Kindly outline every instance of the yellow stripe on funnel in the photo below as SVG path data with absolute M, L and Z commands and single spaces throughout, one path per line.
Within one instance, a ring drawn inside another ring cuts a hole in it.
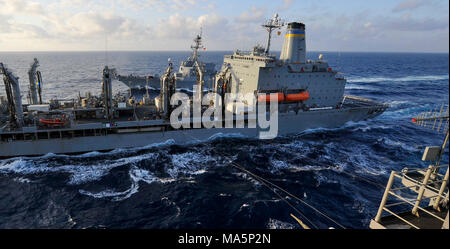
M 305 35 L 303 34 L 286 34 L 285 37 L 305 37 Z

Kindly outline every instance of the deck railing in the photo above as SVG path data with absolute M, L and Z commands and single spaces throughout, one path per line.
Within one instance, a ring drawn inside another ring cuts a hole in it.
M 430 165 L 427 170 L 421 169 L 405 170 L 401 172 L 392 171 L 390 176 L 377 214 L 374 220 L 375 222 L 380 223 L 384 211 L 392 215 L 412 227 L 417 229 L 421 229 L 388 208 L 404 204 L 409 204 L 412 208 L 411 213 L 418 216 L 420 210 L 440 221 L 444 222 L 445 220 L 437 215 L 422 207 L 420 205 L 424 200 L 428 200 L 432 201 L 434 210 L 440 211 L 439 206 L 441 201 L 448 201 L 449 197 L 448 185 L 449 175 L 449 164 L 436 166 Z M 402 195 L 397 192 L 408 189 L 418 191 L 415 201 L 408 200 L 407 198 L 401 196 Z M 408 186 L 392 188 L 396 179 L 408 180 L 411 184 Z M 424 173 L 423 181 L 420 181 L 409 176 L 412 173 Z M 392 196 L 402 201 L 390 204 L 385 204 L 390 196 Z M 438 171 L 443 168 L 447 168 L 445 175 L 439 174 Z M 440 186 L 439 189 L 434 186 Z M 424 193 L 427 191 L 428 195 Z

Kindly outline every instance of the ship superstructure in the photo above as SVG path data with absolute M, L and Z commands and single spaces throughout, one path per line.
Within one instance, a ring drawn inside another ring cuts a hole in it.
M 243 94 L 254 93 L 280 93 L 280 97 L 285 99 L 284 104 L 299 104 L 296 99 L 301 97 L 303 93 L 308 93 L 309 98 L 305 99 L 299 103 L 305 108 L 320 108 L 324 107 L 339 108 L 342 104 L 344 100 L 344 92 L 346 81 L 343 76 L 329 66 L 328 62 L 324 60 L 321 54 L 317 60 L 306 60 L 305 24 L 297 22 L 290 22 L 287 26 L 284 42 L 280 58 L 277 58 L 269 53 L 269 50 L 256 45 L 250 53 L 245 53 L 238 51 L 224 57 L 224 63 L 220 72 L 229 80 L 226 87 L 230 93 L 239 93 Z M 283 23 L 276 16 L 267 23 L 277 24 Z M 217 78 L 218 86 L 222 84 L 221 79 Z M 271 36 L 269 31 L 268 46 L 270 45 Z
M 238 51 L 224 57 L 224 63 L 221 69 L 215 76 L 214 87 L 208 92 L 220 97 L 204 104 L 197 111 L 203 115 L 212 107 L 226 111 L 214 118 L 215 127 L 208 127 L 200 120 L 195 118 L 195 113 L 187 117 L 187 126 L 178 127 L 171 122 L 171 117 L 181 105 L 171 99 L 183 87 L 180 72 L 175 73 L 171 61 L 157 84 L 161 94 L 154 99 L 146 98 L 139 103 L 130 96 L 112 95 L 111 86 L 115 70 L 105 67 L 103 71 L 102 94 L 98 97 L 87 94 L 85 98 L 80 97 L 76 102 L 62 103 L 55 101 L 41 105 L 22 106 L 17 78 L 2 64 L 0 64 L 7 92 L 7 98 L 9 117 L 0 127 L 0 157 L 40 155 L 51 153 L 77 153 L 143 146 L 172 140 L 181 143 L 207 139 L 219 133 L 226 134 L 237 133 L 247 137 L 261 137 L 261 131 L 267 128 L 262 126 L 255 116 L 248 113 L 250 107 L 254 107 L 256 102 L 262 117 L 276 115 L 276 135 L 281 136 L 298 133 L 311 128 L 330 128 L 339 127 L 350 121 L 356 122 L 378 116 L 386 110 L 387 105 L 363 98 L 343 95 L 346 81 L 320 57 L 317 61 L 306 60 L 306 45 L 304 41 L 305 24 L 291 21 L 287 26 L 282 55 L 279 59 L 269 53 L 271 29 L 267 48 L 256 46 L 251 53 L 242 53 Z M 192 64 L 182 64 L 184 70 L 191 71 L 195 69 L 195 84 L 198 88 L 199 95 L 187 96 L 187 103 L 195 103 L 194 96 L 200 96 L 200 101 L 208 78 L 206 65 L 196 60 L 192 60 Z M 274 26 L 282 28 L 277 15 L 269 23 Z M 200 35 L 193 51 L 200 49 Z M 240 103 L 246 106 L 247 112 L 237 108 Z M 230 94 L 236 94 L 236 98 L 225 102 Z M 227 121 L 236 122 L 236 126 L 227 127 Z M 259 108 L 259 103 L 266 103 L 268 108 Z M 237 127 L 238 120 L 242 121 L 243 127 Z M 279 109 L 271 109 L 275 105 Z
M 192 51 L 192 55 L 185 60 L 181 62 L 178 72 L 174 74 L 176 78 L 178 83 L 178 87 L 188 90 L 192 90 L 193 85 L 195 85 L 197 81 L 198 77 L 198 69 L 196 65 L 197 64 L 201 65 L 204 71 L 203 73 L 205 81 L 207 82 L 211 81 L 211 84 L 207 84 L 207 86 L 211 85 L 215 74 L 216 74 L 215 65 L 214 63 L 205 63 L 200 60 L 199 50 L 205 49 L 202 43 L 202 31 L 201 33 L 194 38 L 194 43 L 191 47 Z M 160 85 L 160 78 L 158 74 L 154 74 L 156 75 L 142 76 L 131 75 L 125 76 L 121 75 L 117 75 L 117 79 L 132 89 L 143 89 L 150 88 L 159 89 Z

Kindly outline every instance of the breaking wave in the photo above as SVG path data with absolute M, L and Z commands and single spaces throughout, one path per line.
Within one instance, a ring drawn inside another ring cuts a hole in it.
M 155 182 L 164 183 L 170 183 L 176 180 L 172 178 L 159 178 L 155 176 L 150 172 L 146 170 L 141 169 L 134 167 L 129 170 L 129 175 L 132 181 L 131 187 L 124 191 L 117 192 L 113 190 L 105 190 L 100 192 L 94 193 L 81 189 L 80 188 L 79 193 L 96 198 L 111 198 L 112 201 L 122 201 L 130 197 L 138 192 L 139 188 L 139 182 L 144 182 L 148 184 Z

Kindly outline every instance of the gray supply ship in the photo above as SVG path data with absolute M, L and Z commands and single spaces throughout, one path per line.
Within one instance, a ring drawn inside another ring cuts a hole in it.
M 174 74 L 176 78 L 178 88 L 189 90 L 192 90 L 193 85 L 195 85 L 197 81 L 197 70 L 195 67 L 196 62 L 200 64 L 205 70 L 204 76 L 204 80 L 207 82 L 206 86 L 212 86 L 214 75 L 216 74 L 215 65 L 214 63 L 205 63 L 200 61 L 199 56 L 199 49 L 203 49 L 202 40 L 202 34 L 200 33 L 194 40 L 194 45 L 190 46 L 193 51 L 192 56 L 185 61 L 181 62 L 178 72 Z M 143 76 L 131 75 L 117 75 L 116 78 L 123 83 L 132 89 L 137 89 L 137 90 L 149 88 L 159 89 L 160 85 L 160 78 L 157 73 L 154 75 Z
M 170 99 L 177 92 L 179 80 L 170 63 L 160 80 L 160 95 L 154 99 L 145 96 L 141 103 L 136 103 L 130 96 L 112 95 L 112 79 L 115 71 L 106 66 L 103 71 L 102 94 L 98 97 L 87 95 L 75 101 L 64 103 L 54 100 L 47 104 L 33 103 L 22 105 L 18 79 L 0 62 L 0 71 L 3 75 L 7 97 L 1 101 L 7 107 L 7 118 L 0 126 L 0 157 L 31 156 L 52 153 L 78 153 L 144 146 L 174 140 L 177 144 L 208 139 L 217 134 L 239 134 L 249 137 L 257 137 L 264 129 L 259 126 L 255 128 L 223 128 L 206 128 L 196 119 L 189 117 L 189 128 L 174 128 L 171 124 L 169 118 L 177 106 L 170 106 Z M 258 102 L 266 102 L 268 97 L 260 94 L 270 94 L 277 96 L 278 112 L 278 136 L 299 133 L 307 129 L 339 127 L 350 121 L 355 122 L 375 117 L 386 111 L 387 105 L 356 96 L 343 96 L 346 80 L 336 71 L 332 69 L 322 57 L 314 61 L 306 59 L 305 24 L 292 22 L 287 25 L 283 48 L 279 59 L 270 54 L 270 40 L 272 31 L 283 27 L 284 23 L 276 16 L 263 25 L 270 32 L 266 49 L 256 46 L 251 53 L 235 52 L 224 57 L 224 65 L 214 78 L 214 88 L 210 91 L 218 94 L 223 100 L 228 93 L 241 93 L 255 96 Z M 235 101 L 228 103 L 223 109 L 233 112 L 231 119 L 235 121 L 241 117 L 236 104 L 250 105 L 247 98 L 239 97 Z M 199 61 L 194 61 L 192 67 L 196 69 L 197 85 L 201 90 L 205 85 L 206 70 Z M 246 125 L 256 121 L 254 116 L 244 113 L 243 120 Z M 258 110 L 267 116 L 274 113 L 267 108 Z M 224 125 L 226 117 L 223 112 L 218 122 Z M 219 106 L 220 101 L 212 101 L 209 106 Z M 30 77 L 30 86 L 35 84 L 34 77 Z M 203 106 L 200 112 L 205 113 L 207 106 Z M 35 87 L 30 87 L 30 91 L 35 91 Z M 33 100 L 35 94 L 29 93 Z M 197 123 L 200 128 L 193 128 Z M 269 102 L 275 100 L 270 97 Z

